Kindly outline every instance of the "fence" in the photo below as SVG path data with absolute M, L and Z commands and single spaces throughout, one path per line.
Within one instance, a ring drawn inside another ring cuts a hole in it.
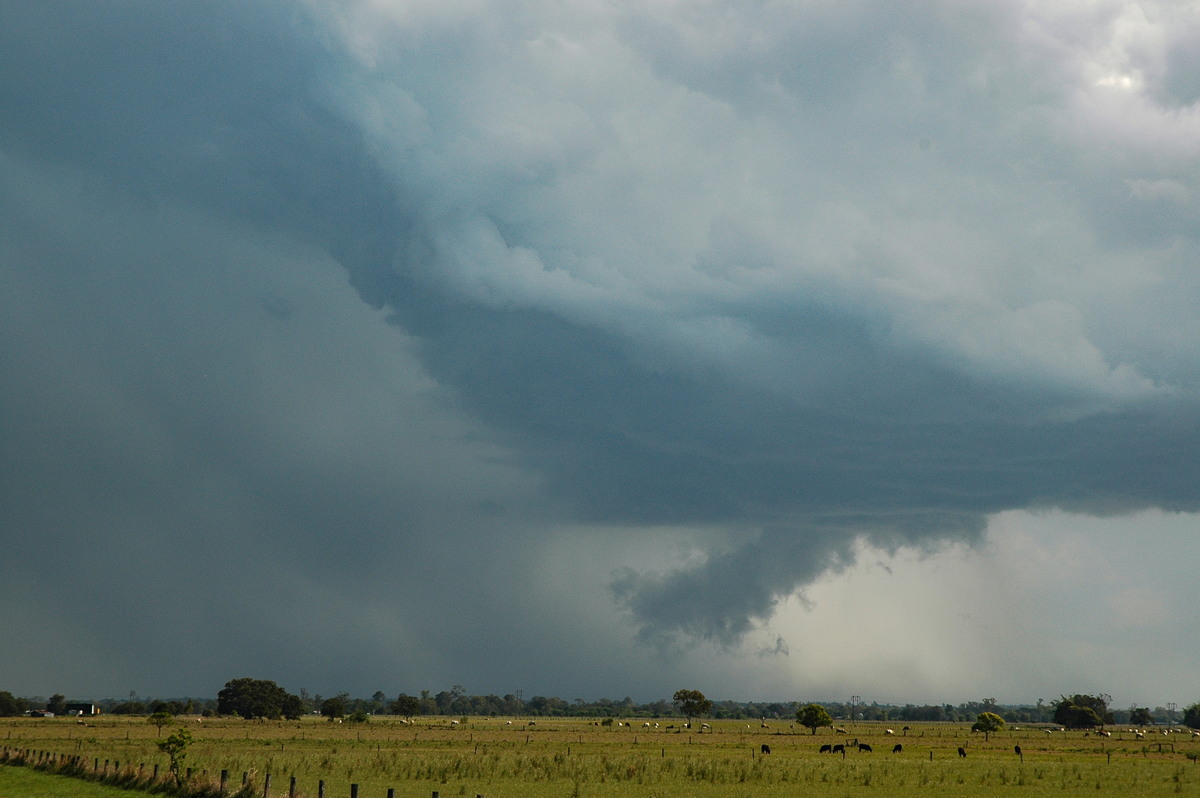
M 215 781 L 204 771 L 195 774 L 190 767 L 180 777 L 180 784 L 175 784 L 174 774 L 161 774 L 157 763 L 148 774 L 144 762 L 134 768 L 131 763 L 122 764 L 115 760 L 94 758 L 89 762 L 87 757 L 40 750 L 4 746 L 0 754 L 0 765 L 23 766 L 43 771 L 151 793 L 173 793 L 190 798 L 272 798 L 272 774 L 266 773 L 260 785 L 247 770 L 242 773 L 240 785 L 231 788 L 229 770 L 222 770 Z M 279 792 L 275 798 L 303 798 L 303 794 L 297 791 L 297 777 L 291 776 L 286 793 Z M 325 780 L 318 780 L 316 798 L 337 798 L 327 794 Z M 350 784 L 349 798 L 370 798 L 360 794 L 359 784 Z M 386 798 L 395 798 L 395 788 L 386 788 Z M 438 791 L 432 791 L 432 798 L 440 798 Z

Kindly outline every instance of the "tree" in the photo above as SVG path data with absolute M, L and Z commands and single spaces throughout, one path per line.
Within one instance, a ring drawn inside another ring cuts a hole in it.
M 281 712 L 284 718 L 291 720 L 298 720 L 304 713 L 304 703 L 300 697 L 286 692 L 281 704 Z
M 804 727 L 811 729 L 813 734 L 816 734 L 818 728 L 833 725 L 833 720 L 825 707 L 819 704 L 810 703 L 797 710 L 796 715 L 797 721 Z
M 711 711 L 713 702 L 705 697 L 703 693 L 697 690 L 679 689 L 673 696 L 673 701 L 680 712 L 687 717 L 689 725 L 694 717 L 707 716 Z
M 983 712 L 978 715 L 976 721 L 971 728 L 971 732 L 983 732 L 985 735 L 985 742 L 989 739 L 991 733 L 1002 730 L 1005 724 L 1005 720 L 1000 716 L 991 712 Z
M 174 716 L 168 712 L 160 710 L 154 713 L 147 719 L 149 723 L 157 727 L 158 734 L 161 734 L 162 727 L 170 723 L 174 720 Z
M 1077 694 L 1070 697 L 1060 696 L 1060 701 L 1052 703 L 1055 708 L 1053 717 L 1054 721 L 1064 727 L 1071 729 L 1083 729 L 1097 727 L 1113 722 L 1112 714 L 1108 709 L 1108 704 L 1112 697 L 1103 694 L 1096 696 Z
M 390 708 L 392 713 L 410 720 L 415 715 L 420 713 L 421 705 L 419 700 L 415 697 L 401 693 L 396 700 L 392 702 Z
M 5 717 L 20 716 L 28 707 L 28 703 L 26 699 L 15 697 L 11 692 L 5 691 L 0 691 L 0 717 Z
M 47 701 L 46 710 L 57 716 L 66 714 L 66 706 L 67 702 L 65 696 L 61 694 L 55 694 Z
M 261 718 L 275 719 L 288 714 L 299 717 L 301 703 L 298 697 L 292 696 L 272 681 L 247 678 L 229 680 L 218 694 L 218 712 L 222 714 L 236 714 L 246 719 Z
M 348 694 L 342 693 L 337 696 L 324 700 L 320 708 L 321 714 L 331 720 L 344 717 L 346 714 L 346 701 Z
M 157 743 L 159 750 L 167 754 L 170 761 L 169 768 L 175 779 L 177 787 L 183 786 L 182 768 L 187 756 L 187 749 L 192 740 L 190 732 L 185 728 L 181 727 L 173 734 L 164 740 Z
M 1200 729 L 1200 703 L 1195 703 L 1188 707 L 1184 710 L 1183 719 L 1184 724 L 1190 728 L 1195 729 Z
M 1144 726 L 1153 725 L 1154 721 L 1149 708 L 1131 708 L 1129 721 L 1131 725 L 1138 726 Z

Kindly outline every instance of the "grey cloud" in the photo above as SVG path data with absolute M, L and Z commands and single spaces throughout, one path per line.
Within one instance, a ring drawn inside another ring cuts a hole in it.
M 97 220 L 92 197 L 70 207 L 84 220 L 73 249 L 33 253 L 63 264 L 43 275 L 23 261 L 30 299 L 58 296 L 77 322 L 38 319 L 67 338 L 58 349 L 32 340 L 4 363 L 51 403 L 41 413 L 9 388 L 3 434 L 30 458 L 4 469 L 12 523 L 45 530 L 56 490 L 77 491 L 53 534 L 23 543 L 25 564 L 69 545 L 77 518 L 92 513 L 119 548 L 162 545 L 154 530 L 175 525 L 180 548 L 245 540 L 270 563 L 268 583 L 389 572 L 419 573 L 418 561 L 465 557 L 488 574 L 452 602 L 455 614 L 490 608 L 473 630 L 496 643 L 513 617 L 495 604 L 507 574 L 485 561 L 506 541 L 535 548 L 560 524 L 722 525 L 733 531 L 697 565 L 619 572 L 610 591 L 649 641 L 694 637 L 732 646 L 771 617 L 780 599 L 851 563 L 861 540 L 887 550 L 979 542 L 988 514 L 1014 508 L 1062 507 L 1089 513 L 1198 509 L 1195 357 L 1151 311 L 1169 306 L 1177 323 L 1195 326 L 1194 283 L 1163 289 L 1185 266 L 1160 245 L 1194 251 L 1194 178 L 1181 174 L 1167 196 L 1141 155 L 1106 171 L 1061 132 L 1069 70 L 1042 69 L 1061 53 L 1024 52 L 1016 7 L 916 11 L 867 2 L 823 11 L 716 4 L 728 20 L 636 10 L 587 22 L 537 9 L 502 20 L 387 18 L 387 8 L 130 4 L 89 7 L 43 3 L 0 11 L 1 109 L 0 138 L 10 175 L 71 174 L 58 191 L 109 194 L 122 213 Z M 338 336 L 314 343 L 333 316 L 306 316 L 320 251 L 337 261 L 364 307 L 385 311 L 397 347 L 417 361 L 336 370 L 356 349 Z M 384 629 L 429 638 L 429 663 L 461 651 L 436 618 L 421 615 L 422 591 L 400 580 Z M 91 377 L 112 399 L 81 412 L 59 380 L 85 340 Z M 314 361 L 279 365 L 249 342 L 290 339 Z M 354 378 L 384 370 L 378 385 L 319 390 L 323 368 Z M 321 411 L 298 407 L 309 392 L 364 423 L 321 424 Z M 443 436 L 422 436 L 403 426 L 404 408 L 437 421 Z M 429 493 L 402 487 L 432 458 L 448 475 L 427 474 Z M 1172 55 L 1171 96 L 1186 97 L 1186 58 Z M 1120 267 L 1142 255 L 1147 276 L 1126 292 Z M 276 419 L 273 404 L 290 398 L 297 428 Z M 310 261 L 288 293 L 289 255 Z M 233 231 L 226 247 L 204 243 L 212 230 Z M 331 601 L 370 598 L 343 586 Z M 269 264 L 251 268 L 256 245 Z M 350 642 L 370 633 L 339 629 Z

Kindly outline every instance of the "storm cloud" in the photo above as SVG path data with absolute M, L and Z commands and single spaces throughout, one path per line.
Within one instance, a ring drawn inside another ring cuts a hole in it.
M 511 685 L 574 668 L 581 688 L 631 692 L 605 683 L 605 645 L 635 647 L 647 660 L 699 641 L 731 654 L 819 580 L 857 568 L 863 548 L 891 556 L 982 545 L 998 513 L 1054 510 L 1087 516 L 1200 511 L 1199 303 L 1197 263 L 1200 64 L 1190 54 L 1200 15 L 1180 4 L 890 3 L 487 4 L 463 2 L 9 4 L 0 11 L 0 308 L 6 608 L 26 607 L 44 569 L 67 576 L 21 625 L 62 624 L 100 650 L 114 679 L 187 656 L 186 683 L 216 686 L 250 668 L 335 689 L 450 673 L 464 654 L 527 647 L 547 659 L 534 673 L 515 656 L 474 663 L 459 680 Z M 565 602 L 557 571 L 589 571 L 599 592 Z M 316 637 L 330 644 L 311 666 L 288 666 Z M 5 663 L 33 675 L 53 650 Z

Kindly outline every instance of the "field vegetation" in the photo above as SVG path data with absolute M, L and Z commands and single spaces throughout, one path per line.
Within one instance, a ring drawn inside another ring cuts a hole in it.
M 799 795 L 838 798 L 863 795 L 894 796 L 1084 795 L 1134 797 L 1200 794 L 1200 741 L 1185 730 L 1167 733 L 1109 729 L 1111 735 L 1013 725 L 985 736 L 966 723 L 909 723 L 907 729 L 869 722 L 845 723 L 845 735 L 825 726 L 814 733 L 797 723 L 722 720 L 696 721 L 688 729 L 681 718 L 603 722 L 588 718 L 486 718 L 416 717 L 412 722 L 381 715 L 357 724 L 307 716 L 295 721 L 180 718 L 162 731 L 144 718 L 97 716 L 82 721 L 70 718 L 0 720 L 0 740 L 6 752 L 50 752 L 120 776 L 124 784 L 148 780 L 156 767 L 164 783 L 170 781 L 168 756 L 157 745 L 182 726 L 190 733 L 186 762 L 192 783 L 217 784 L 221 770 L 227 770 L 231 792 L 246 780 L 261 797 L 270 773 L 272 796 L 287 796 L 294 776 L 297 794 L 315 798 L 323 780 L 328 798 L 347 798 L 356 783 L 360 798 L 384 798 L 390 788 L 397 798 L 475 798 L 555 798 L 591 796 L 598 798 L 713 798 Z M 819 753 L 822 745 L 845 745 L 845 754 Z

